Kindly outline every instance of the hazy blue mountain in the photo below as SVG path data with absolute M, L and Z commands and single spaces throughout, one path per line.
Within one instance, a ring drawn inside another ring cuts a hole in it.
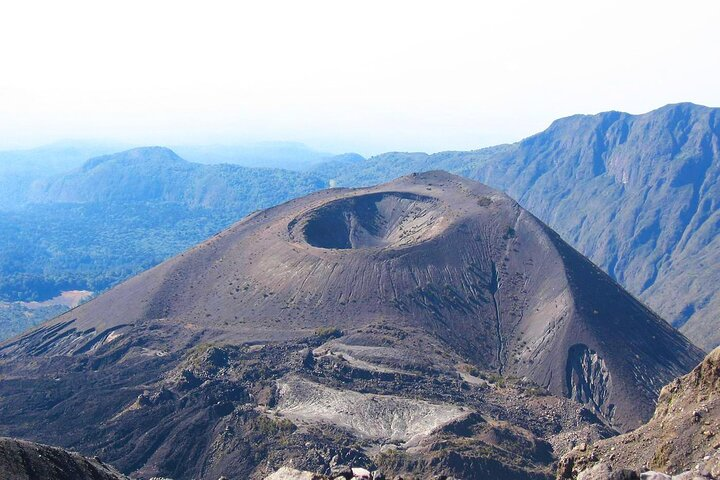
M 64 141 L 36 148 L 28 149 L 0 151 L 0 211 L 15 208 L 26 203 L 28 192 L 35 181 L 53 176 L 77 167 L 91 157 L 120 149 L 117 144 L 106 142 L 72 141 Z
M 71 172 L 34 182 L 28 195 L 29 203 L 8 211 L 0 211 L 0 301 L 47 300 L 66 290 L 80 289 L 98 292 L 171 256 L 213 235 L 255 210 L 268 207 L 325 187 L 328 183 L 315 175 L 284 170 L 248 168 L 237 165 L 204 165 L 188 162 L 167 148 L 149 147 L 93 158 Z M 27 310 L 15 305 L 5 309 L 6 317 L 14 315 L 12 331 L 17 331 L 19 322 L 35 323 L 43 319 L 41 313 L 29 316 Z
M 32 172 L 45 176 L 64 172 L 82 165 L 88 158 L 110 152 L 128 148 L 116 142 L 71 141 L 67 140 L 35 148 L 0 151 L 0 173 L 17 172 Z
M 92 203 L 119 204 L 131 202 L 168 202 L 192 208 L 205 208 L 227 210 L 242 214 L 280 202 L 326 186 L 326 182 L 314 175 L 277 169 L 251 168 L 228 164 L 204 165 L 186 161 L 169 149 L 161 147 L 146 147 L 90 159 L 79 169 L 43 182 L 37 182 L 30 193 L 31 203 Z
M 450 172 L 469 177 L 473 176 L 477 168 L 501 154 L 513 149 L 514 145 L 501 145 L 473 151 L 444 152 L 432 155 L 420 152 L 390 152 L 372 157 L 366 160 L 359 156 L 339 159 L 332 159 L 316 166 L 310 171 L 328 180 L 332 180 L 339 186 L 354 186 L 371 185 L 379 182 L 388 181 L 409 173 L 442 169 Z
M 720 344 L 720 234 L 720 184 L 720 110 L 686 103 L 667 106 L 643 115 L 609 112 L 593 115 L 577 115 L 555 121 L 547 130 L 515 144 L 467 152 L 446 152 L 430 155 L 419 153 L 389 153 L 374 157 L 351 168 L 321 165 L 315 171 L 332 179 L 339 185 L 362 185 L 390 179 L 404 173 L 433 169 L 442 169 L 464 175 L 505 191 L 557 231 L 567 240 L 700 345 L 708 349 Z
M 248 167 L 259 167 L 280 168 L 292 170 L 306 170 L 317 164 L 332 158 L 333 154 L 315 150 L 299 142 L 258 142 L 241 145 L 199 145 L 171 146 L 172 150 L 188 161 L 207 164 L 216 164 L 221 163 L 236 164 Z

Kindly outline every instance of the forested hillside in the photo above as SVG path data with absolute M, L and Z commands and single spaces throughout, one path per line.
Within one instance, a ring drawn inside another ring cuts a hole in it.
M 90 159 L 80 167 L 67 173 L 34 180 L 23 188 L 25 200 L 0 212 L 0 315 L 3 319 L 0 338 L 16 333 L 64 310 L 62 306 L 30 310 L 15 301 L 47 301 L 67 290 L 86 290 L 99 292 L 184 250 L 231 225 L 249 213 L 325 187 L 328 183 L 315 175 L 275 169 L 248 168 L 235 165 L 203 165 L 185 161 L 169 149 L 150 147 Z

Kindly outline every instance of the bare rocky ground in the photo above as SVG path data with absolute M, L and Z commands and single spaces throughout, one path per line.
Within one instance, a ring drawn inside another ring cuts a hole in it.
M 42 479 L 53 480 L 128 480 L 130 479 L 112 467 L 105 464 L 98 458 L 88 458 L 73 452 L 69 452 L 59 448 L 23 441 L 0 437 L 0 478 L 7 480 L 38 480 Z
M 654 416 L 648 423 L 635 430 L 622 435 L 590 444 L 582 444 L 571 451 L 562 460 L 558 473 L 558 479 L 576 478 L 589 480 L 611 478 L 611 473 L 625 470 L 639 473 L 648 470 L 655 471 L 681 479 L 706 478 L 720 478 L 720 347 L 707 356 L 705 360 L 689 374 L 675 380 L 662 389 Z M 666 477 L 657 476 L 658 480 Z
M 703 353 L 508 197 L 480 184 L 441 172 L 408 176 L 374 188 L 326 190 L 252 215 L 215 237 L 34 330 L 0 345 L 0 434 L 72 448 L 101 458 L 132 477 L 262 479 L 285 466 L 325 476 L 340 464 L 418 480 L 440 475 L 462 478 L 552 479 L 557 459 L 573 447 L 633 429 L 650 419 L 660 387 L 697 365 Z

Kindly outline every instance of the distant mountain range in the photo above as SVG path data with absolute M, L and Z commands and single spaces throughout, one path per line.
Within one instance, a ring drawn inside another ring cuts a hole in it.
M 236 164 L 248 167 L 265 168 L 278 168 L 301 171 L 309 169 L 318 164 L 331 159 L 335 155 L 325 152 L 320 152 L 298 142 L 259 142 L 250 144 L 232 145 L 212 145 L 198 146 L 192 145 L 170 146 L 172 150 L 188 161 L 207 164 L 216 164 L 221 163 Z
M 195 243 L 206 235 L 224 228 L 247 213 L 328 186 L 353 186 L 374 184 L 412 172 L 442 169 L 471 178 L 507 192 L 642 300 L 706 350 L 719 344 L 720 285 L 720 216 L 718 212 L 720 165 L 720 123 L 718 109 L 678 103 L 639 116 L 614 111 L 593 115 L 577 115 L 555 121 L 547 130 L 514 144 L 466 152 L 418 153 L 389 153 L 366 159 L 356 154 L 327 159 L 318 154 L 303 172 L 222 165 L 200 165 L 184 161 L 168 149 L 149 148 L 93 159 L 80 169 L 33 184 L 21 213 L 0 215 L 0 228 L 13 233 L 0 255 L 0 272 L 24 271 L 17 252 L 33 251 L 30 267 L 41 262 L 58 265 L 53 274 L 74 268 L 71 261 L 61 265 L 58 259 L 73 257 L 84 241 L 98 246 L 114 232 L 123 237 L 122 245 L 132 256 L 113 249 L 112 260 L 103 265 L 114 271 L 113 280 L 82 285 L 71 282 L 73 288 L 105 287 Z M 38 221 L 51 227 L 58 217 L 64 219 L 45 235 L 31 226 Z M 162 236 L 162 247 L 146 248 L 150 233 Z M 11 299 L 10 290 L 0 285 L 0 295 Z M 73 248 L 60 238 L 81 242 Z M 74 231 L 62 227 L 72 221 Z M 15 292 L 31 292 L 31 286 Z
M 47 178 L 66 172 L 83 164 L 89 158 L 111 151 L 117 151 L 125 148 L 105 142 L 97 142 L 69 141 L 56 143 L 32 149 L 0 151 L 0 211 L 5 211 L 19 207 L 27 202 L 27 194 L 34 181 Z
M 251 168 L 227 164 L 208 165 L 188 162 L 167 148 L 157 147 L 146 147 L 90 159 L 78 169 L 57 177 L 35 183 L 29 193 L 29 204 L 63 203 L 84 204 L 170 203 L 182 205 L 189 208 L 203 208 L 235 211 L 240 215 L 325 187 L 326 182 L 314 175 L 286 170 L 262 168 Z
M 85 163 L 88 159 L 130 149 L 131 145 L 104 141 L 75 141 L 67 140 L 29 149 L 0 150 L 0 211 L 13 210 L 28 203 L 28 194 L 37 181 L 45 181 L 52 177 L 67 173 Z M 189 162 L 212 165 L 221 164 L 237 165 L 253 168 L 276 168 L 297 171 L 306 171 L 321 163 L 349 156 L 363 158 L 356 154 L 340 156 L 318 151 L 298 142 L 259 142 L 253 143 L 230 145 L 183 145 L 172 147 L 173 151 Z

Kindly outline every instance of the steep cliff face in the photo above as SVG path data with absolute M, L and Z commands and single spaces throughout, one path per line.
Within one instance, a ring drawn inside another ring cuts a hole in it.
M 398 474 L 415 467 L 425 476 L 443 469 L 470 478 L 488 470 L 506 478 L 546 478 L 551 461 L 548 444 L 561 451 L 580 437 L 601 438 L 612 428 L 627 431 L 649 418 L 659 388 L 700 361 L 701 352 L 506 195 L 475 182 L 442 172 L 429 172 L 368 188 L 326 190 L 255 214 L 199 246 L 144 273 L 35 330 L 0 344 L 0 427 L 0 431 L 98 452 L 127 472 L 209 478 L 233 468 L 250 478 L 265 474 L 285 456 L 318 469 L 326 468 L 333 455 L 350 455 L 335 444 L 362 445 L 352 456 L 368 465 L 390 465 Z M 399 457 L 383 458 L 384 447 L 396 449 Z M 189 427 L 195 432 L 191 442 L 183 436 Z

